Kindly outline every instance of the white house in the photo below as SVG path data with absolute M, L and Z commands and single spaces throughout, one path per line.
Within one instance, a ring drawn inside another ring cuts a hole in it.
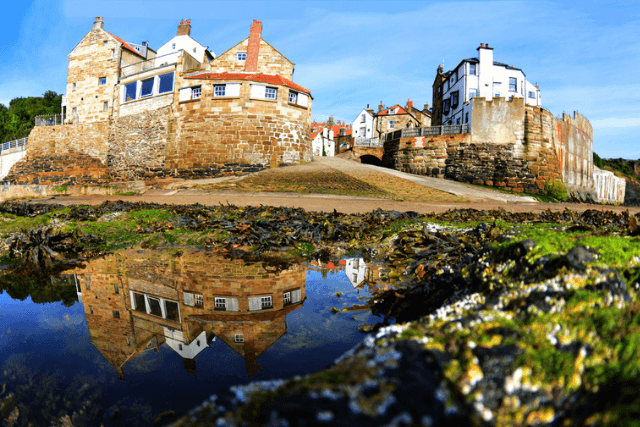
M 516 98 L 524 98 L 527 105 L 541 106 L 540 89 L 526 80 L 526 76 L 521 69 L 502 63 L 493 61 L 493 49 L 483 43 L 477 48 L 479 57 L 464 59 L 452 70 L 443 73 L 442 67 L 438 67 L 438 75 L 434 84 L 433 104 L 441 106 L 438 113 L 439 117 L 434 117 L 434 124 L 459 124 L 470 123 L 472 103 L 468 102 L 474 97 L 483 97 L 490 101 L 493 97 Z
M 358 286 L 364 281 L 366 277 L 367 269 L 366 263 L 363 258 L 351 258 L 346 260 L 345 273 L 348 279 L 354 288 Z
M 323 145 L 324 147 L 324 151 L 326 156 L 334 156 L 336 149 L 335 151 L 334 131 L 329 127 L 320 127 L 312 130 L 312 151 L 314 156 L 323 156 Z
M 202 45 L 190 36 L 191 27 L 190 20 L 185 21 L 183 20 L 178 27 L 177 35 L 163 45 L 157 50 L 156 61 L 156 66 L 166 63 L 169 64 L 177 61 L 179 51 L 183 50 L 201 63 L 215 58 L 215 53 L 209 51 L 207 46 Z
M 354 138 L 364 138 L 369 139 L 374 137 L 374 119 L 373 110 L 367 109 L 363 109 L 358 115 L 352 124 L 353 134 L 352 134 Z

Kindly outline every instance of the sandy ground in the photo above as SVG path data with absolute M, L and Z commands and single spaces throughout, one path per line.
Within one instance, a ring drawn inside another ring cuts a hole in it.
M 363 164 L 343 158 L 320 157 L 305 165 L 280 168 L 276 170 L 278 175 L 308 170 L 318 171 L 327 170 L 336 170 L 357 178 L 364 179 L 368 176 L 376 175 L 378 179 L 391 176 L 467 199 L 470 202 L 430 202 L 398 201 L 365 197 L 313 194 L 262 192 L 258 193 L 244 192 L 201 190 L 198 186 L 220 182 L 239 181 L 245 177 L 230 177 L 193 181 L 180 181 L 162 189 L 151 189 L 140 195 L 126 196 L 105 196 L 99 195 L 76 197 L 56 197 L 44 199 L 33 199 L 34 202 L 69 204 L 99 204 L 108 200 L 118 200 L 167 204 L 192 204 L 199 203 L 205 205 L 230 204 L 240 206 L 266 205 L 302 208 L 309 211 L 315 211 L 351 213 L 362 213 L 378 209 L 402 211 L 413 211 L 421 213 L 442 212 L 455 208 L 487 210 L 499 208 L 514 212 L 540 212 L 550 209 L 554 211 L 567 209 L 582 211 L 589 209 L 608 210 L 619 212 L 627 210 L 632 213 L 640 213 L 640 207 L 636 207 L 567 203 L 541 203 L 530 197 L 508 194 L 452 181 L 408 174 L 385 168 Z

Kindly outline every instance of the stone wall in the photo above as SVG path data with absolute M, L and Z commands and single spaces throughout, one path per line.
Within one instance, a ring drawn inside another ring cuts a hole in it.
M 556 148 L 560 148 L 559 158 L 562 165 L 564 182 L 568 189 L 576 193 L 589 194 L 593 194 L 594 183 L 593 178 L 593 134 L 592 127 L 588 120 L 577 112 L 574 112 L 574 118 L 564 113 L 562 119 L 554 119 L 555 135 Z
M 167 168 L 171 170 L 196 170 L 204 168 L 218 168 L 222 163 L 231 161 L 240 165 L 252 165 L 256 168 L 263 168 L 272 165 L 297 163 L 311 160 L 311 138 L 309 128 L 311 105 L 305 108 L 288 103 L 285 94 L 289 91 L 282 87 L 278 89 L 278 100 L 254 99 L 250 97 L 250 82 L 242 82 L 239 97 L 231 98 L 213 98 L 213 84 L 205 80 L 202 83 L 202 95 L 200 99 L 181 102 L 176 108 L 176 140 L 167 150 Z
M 600 169 L 595 166 L 593 174 L 594 183 L 596 191 L 595 194 L 595 201 L 598 202 L 619 204 L 623 204 L 625 201 L 626 180 L 623 178 L 619 178 L 612 172 Z
M 266 73 L 277 74 L 287 79 L 292 80 L 294 67 L 294 64 L 272 46 L 264 40 L 260 39 L 259 55 L 257 67 L 257 72 L 262 73 Z M 247 52 L 249 39 L 247 38 L 220 55 L 214 60 L 210 62 L 210 71 L 215 72 L 230 72 L 245 71 L 246 61 L 237 61 L 237 52 Z
M 5 178 L 5 181 L 14 181 L 19 184 L 41 184 L 64 183 L 82 184 L 107 182 L 112 180 L 111 174 L 106 164 L 108 147 L 108 122 L 95 122 L 84 124 L 49 126 L 40 126 L 33 129 L 29 136 L 26 156 L 16 164 Z
M 385 144 L 383 159 L 383 164 L 388 167 L 405 172 L 414 174 L 431 176 L 439 178 L 444 178 L 446 173 L 448 153 L 448 147 L 456 147 L 461 143 L 468 143 L 471 139 L 469 134 L 458 134 L 456 135 L 444 135 L 400 138 L 402 139 L 395 141 L 391 141 Z

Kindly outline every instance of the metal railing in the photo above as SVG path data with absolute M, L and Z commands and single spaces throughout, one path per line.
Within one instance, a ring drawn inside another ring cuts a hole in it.
M 28 137 L 25 137 L 20 139 L 10 141 L 0 144 L 0 152 L 14 148 L 27 145 Z
M 372 138 L 356 137 L 354 141 L 354 146 L 365 147 L 383 147 L 384 143 L 384 141 L 379 138 Z
M 45 115 L 35 116 L 35 126 L 50 126 L 59 125 L 64 124 L 65 116 L 61 114 L 52 114 L 50 115 Z
M 388 133 L 386 139 L 388 140 L 396 140 L 402 137 L 429 136 L 470 133 L 468 124 L 457 124 L 455 125 L 446 125 L 417 128 L 408 128 Z
M 177 63 L 179 52 L 174 52 L 172 53 L 163 55 L 126 66 L 122 67 L 120 73 L 120 77 L 122 78 L 143 72 L 163 67 Z

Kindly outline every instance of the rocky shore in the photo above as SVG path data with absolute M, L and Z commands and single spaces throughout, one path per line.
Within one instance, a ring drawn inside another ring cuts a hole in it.
M 5 229 L 3 260 L 30 260 L 51 269 L 63 261 L 98 256 L 117 244 L 184 244 L 157 237 L 172 230 L 211 231 L 193 244 L 234 257 L 264 259 L 275 264 L 317 259 L 337 259 L 346 253 L 360 255 L 380 269 L 379 287 L 369 304 L 374 313 L 384 314 L 387 324 L 363 325 L 363 341 L 324 370 L 301 377 L 238 386 L 211 398 L 174 424 L 180 426 L 223 425 L 625 425 L 639 418 L 640 308 L 637 298 L 640 274 L 640 242 L 636 216 L 591 210 L 583 212 L 510 213 L 505 211 L 454 210 L 438 215 L 377 211 L 364 215 L 308 213 L 300 209 L 181 206 L 110 203 L 95 207 L 64 208 L 60 206 L 3 203 L 0 207 L 4 219 L 49 217 L 38 233 Z M 95 223 L 108 222 L 113 228 L 126 223 L 131 235 L 122 232 L 117 239 Z M 165 219 L 144 222 L 136 212 L 166 211 Z

